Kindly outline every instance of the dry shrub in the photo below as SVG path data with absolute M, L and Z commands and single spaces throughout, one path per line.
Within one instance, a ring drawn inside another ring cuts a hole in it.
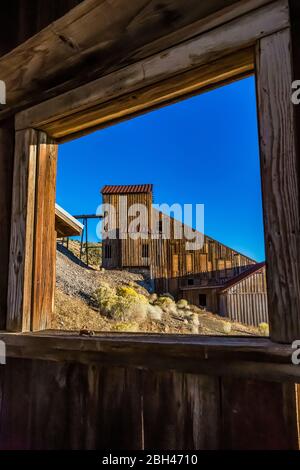
M 106 283 L 102 283 L 99 287 L 95 294 L 96 299 L 97 299 L 100 310 L 101 313 L 105 315 L 110 316 L 113 307 L 116 303 L 117 301 L 117 297 L 115 289 L 108 284 Z
M 130 286 L 121 286 L 116 289 L 106 284 L 102 284 L 97 291 L 96 295 L 101 313 L 106 315 L 115 320 L 123 322 L 134 321 L 138 321 L 140 322 L 145 320 L 147 316 L 148 299 L 143 295 L 138 293 Z
M 159 296 L 157 300 L 156 299 L 156 304 L 162 306 L 160 307 L 164 307 L 173 304 L 174 302 L 170 297 L 163 295 L 164 296 Z
M 230 334 L 232 329 L 232 326 L 230 322 L 224 322 L 222 326 L 223 330 L 224 333 L 226 334 Z
M 157 305 L 154 306 L 154 305 L 149 304 L 147 307 L 147 311 L 148 317 L 150 320 L 157 321 L 161 321 L 162 319 L 163 312 L 161 308 Z
M 181 299 L 177 302 L 176 306 L 177 304 L 177 308 L 182 309 L 186 308 L 189 305 L 187 300 L 185 299 Z
M 263 336 L 269 336 L 269 327 L 268 323 L 263 322 L 261 323 L 260 323 L 258 327 L 259 329 L 259 333 Z
M 112 325 L 112 331 L 123 332 L 138 332 L 139 330 L 139 325 L 135 322 L 120 322 Z

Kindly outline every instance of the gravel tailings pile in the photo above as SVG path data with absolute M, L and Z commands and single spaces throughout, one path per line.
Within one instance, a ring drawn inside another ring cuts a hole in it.
M 58 289 L 68 295 L 78 297 L 85 301 L 91 305 L 95 306 L 94 293 L 102 282 L 107 282 L 114 286 L 125 285 L 133 282 L 139 285 L 140 292 L 148 296 L 148 291 L 143 287 L 148 285 L 142 274 L 132 273 L 120 270 L 99 271 L 89 268 L 68 250 L 64 247 L 58 244 L 57 251 L 56 274 L 56 285 Z

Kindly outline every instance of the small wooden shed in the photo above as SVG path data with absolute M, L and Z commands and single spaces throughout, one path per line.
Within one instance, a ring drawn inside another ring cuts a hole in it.
M 219 293 L 219 313 L 224 316 L 228 317 L 233 320 L 246 324 L 258 325 L 263 322 L 268 322 L 267 288 L 266 281 L 266 270 L 265 263 L 259 263 L 252 266 L 235 278 L 227 282 Z

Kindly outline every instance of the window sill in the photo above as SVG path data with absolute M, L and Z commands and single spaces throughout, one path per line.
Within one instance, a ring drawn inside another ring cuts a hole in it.
M 180 372 L 219 376 L 228 376 L 243 377 L 273 381 L 285 381 L 300 382 L 300 366 L 292 365 L 291 356 L 294 350 L 288 345 L 274 343 L 267 338 L 251 337 L 237 337 L 145 334 L 137 333 L 105 333 L 92 336 L 79 336 L 77 332 L 72 332 L 48 330 L 43 332 L 31 333 L 15 333 L 1 332 L 0 337 L 6 344 L 8 358 L 21 358 L 68 362 L 72 361 L 87 364 L 103 363 L 121 367 L 130 366 L 136 368 L 162 370 L 175 370 Z

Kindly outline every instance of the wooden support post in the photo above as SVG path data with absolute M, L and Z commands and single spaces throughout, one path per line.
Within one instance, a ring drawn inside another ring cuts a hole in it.
M 32 315 L 32 322 L 31 329 L 34 331 L 43 330 L 50 326 L 51 316 L 53 309 L 53 302 L 55 287 L 56 236 L 55 225 L 55 206 L 57 155 L 57 146 L 53 140 L 48 138 L 45 133 L 39 131 L 38 138 L 38 148 L 36 182 L 35 219 L 34 260 L 33 270 Z
M 88 218 L 86 218 L 85 221 L 85 227 L 86 235 L 85 233 L 86 243 L 86 263 L 88 267 L 89 264 L 89 255 L 88 238 Z
M 32 129 L 16 132 L 12 209 L 9 275 L 7 329 L 11 331 L 25 331 L 38 330 L 46 328 L 53 306 L 54 285 L 55 235 L 55 190 L 57 146 L 47 138 L 46 134 Z
M 292 69 L 291 37 L 289 28 L 264 38 L 259 41 L 257 49 L 257 85 L 262 184 L 264 207 L 265 234 L 271 339 L 275 341 L 288 343 L 300 338 L 300 198 L 299 175 L 299 153 L 300 149 L 296 142 L 296 127 L 295 108 L 291 100 L 292 89 L 291 85 L 293 80 Z
M 15 131 L 13 122 L 2 122 L 0 125 L 0 186 L 1 190 L 0 203 L 0 279 L 0 329 L 5 329 L 6 325 L 7 305 L 7 294 L 8 280 L 9 260 L 10 232 L 11 220 L 11 206 L 12 190 L 13 172 L 14 150 L 14 141 Z
M 37 139 L 37 132 L 31 128 L 23 131 L 17 131 L 15 139 L 14 173 L 13 180 L 12 210 L 11 229 L 9 272 L 8 300 L 7 302 L 7 329 L 10 331 L 30 331 L 31 313 L 32 279 L 33 253 L 34 230 L 35 185 L 36 181 Z

